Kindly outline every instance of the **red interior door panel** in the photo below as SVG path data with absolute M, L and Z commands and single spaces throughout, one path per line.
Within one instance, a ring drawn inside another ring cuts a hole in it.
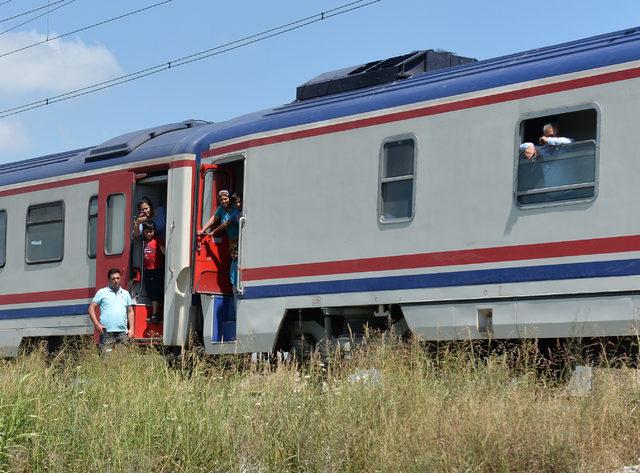
M 229 267 L 230 261 L 227 234 L 214 237 L 207 235 L 197 238 L 195 251 L 194 274 L 194 289 L 196 293 L 217 294 L 232 294 L 232 288 L 229 278 Z M 204 210 L 210 207 L 212 215 L 218 205 L 217 198 L 218 192 L 223 189 L 229 189 L 231 184 L 231 177 L 226 171 L 222 171 L 215 165 L 202 165 L 200 172 L 200 193 L 198 205 L 198 214 L 197 227 L 199 231 L 209 216 L 203 217 Z

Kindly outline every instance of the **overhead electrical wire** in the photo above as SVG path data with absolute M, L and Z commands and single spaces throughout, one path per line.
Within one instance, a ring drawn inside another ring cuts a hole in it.
M 6 1 L 0 2 L 0 6 L 4 5 L 13 1 L 14 0 L 4 0 Z
M 53 8 L 45 12 L 31 18 L 25 21 L 0 32 L 0 36 L 8 32 L 12 31 L 41 17 L 49 15 L 50 13 L 66 6 L 70 4 L 75 2 L 77 0 L 69 0 L 64 3 Z M 55 2 L 50 5 L 53 5 L 61 2 Z M 60 0 L 63 1 L 65 0 Z
M 55 1 L 47 4 L 27 11 L 17 14 L 13 16 L 2 19 L 0 19 L 0 23 L 3 23 L 35 12 L 40 10 L 47 9 L 54 5 L 61 3 L 62 3 L 66 0 L 57 0 Z
M 92 24 L 56 36 L 48 37 L 44 40 L 38 41 L 17 49 L 2 53 L 0 53 L 0 58 L 38 46 L 54 40 L 60 39 L 74 34 L 118 20 L 122 19 L 129 16 L 146 11 L 159 6 L 172 2 L 174 0 L 166 0 L 132 11 Z
M 61 94 L 22 105 L 0 110 L 0 118 L 4 118 L 55 103 L 68 100 L 133 81 L 171 69 L 218 55 L 275 37 L 333 17 L 348 13 L 382 1 L 383 0 L 357 0 L 313 15 L 230 42 L 150 67 L 105 81 L 80 88 Z

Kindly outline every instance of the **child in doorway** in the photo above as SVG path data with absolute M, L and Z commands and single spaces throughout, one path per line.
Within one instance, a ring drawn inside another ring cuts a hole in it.
M 163 296 L 164 268 L 164 255 L 165 251 L 164 242 L 155 234 L 155 224 L 151 221 L 144 221 L 142 224 L 144 237 L 143 258 L 143 281 L 147 294 L 151 298 L 152 304 L 152 315 L 146 319 L 149 322 L 160 322 L 161 318 L 159 314 L 159 309 Z
M 238 248 L 236 243 L 232 243 L 230 249 L 230 256 L 231 260 L 230 267 L 230 281 L 232 286 L 235 297 L 237 289 L 238 265 Z

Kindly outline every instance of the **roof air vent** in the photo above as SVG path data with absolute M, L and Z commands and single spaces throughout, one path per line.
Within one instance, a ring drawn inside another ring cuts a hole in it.
M 117 137 L 105 142 L 91 150 L 89 154 L 85 159 L 85 162 L 91 162 L 126 155 L 143 144 L 163 134 L 197 126 L 204 124 L 204 122 L 198 122 L 194 120 L 187 120 L 187 121 L 165 125 L 140 131 L 130 133 Z
M 39 167 L 63 163 L 68 161 L 75 156 L 91 148 L 83 148 L 76 150 L 70 151 L 31 159 L 0 165 L 0 175 L 18 171 L 32 170 Z
M 416 51 L 404 55 L 325 73 L 297 87 L 296 100 L 301 101 L 392 82 L 399 80 L 406 79 L 415 75 L 429 71 L 447 68 L 476 61 L 476 59 L 459 56 L 450 52 L 430 49 L 431 50 Z

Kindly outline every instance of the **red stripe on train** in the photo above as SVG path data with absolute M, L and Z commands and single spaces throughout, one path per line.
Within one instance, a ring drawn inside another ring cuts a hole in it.
M 521 245 L 428 253 L 359 259 L 243 269 L 241 278 L 246 281 L 341 274 L 409 269 L 476 264 L 563 257 L 640 251 L 640 235 L 627 236 Z
M 250 148 L 317 136 L 377 125 L 472 108 L 575 89 L 626 80 L 640 77 L 640 68 L 624 70 L 537 86 L 517 90 L 425 107 L 373 117 L 286 133 L 260 138 L 251 139 L 212 149 L 202 153 L 202 157 L 210 157 Z
M 92 287 L 93 288 L 82 288 L 50 291 L 38 292 L 31 292 L 15 294 L 0 295 L 0 305 L 55 301 L 93 298 L 96 289 Z

